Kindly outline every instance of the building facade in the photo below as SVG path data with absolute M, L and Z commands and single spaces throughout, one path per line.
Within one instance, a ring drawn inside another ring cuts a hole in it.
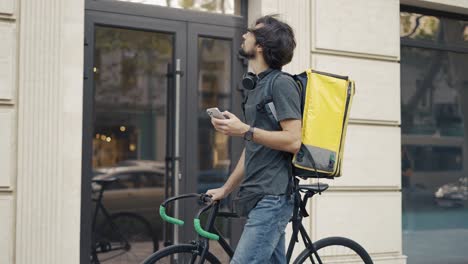
M 121 186 L 112 186 L 104 201 L 110 212 L 128 211 L 145 217 L 158 235 L 155 245 L 186 240 L 193 234 L 186 230 L 169 228 L 157 222 L 155 209 L 164 197 L 187 192 L 199 192 L 221 185 L 242 151 L 242 140 L 231 140 L 212 132 L 203 111 L 206 107 L 217 106 L 241 115 L 242 92 L 238 90 L 238 81 L 248 66 L 236 56 L 243 31 L 262 15 L 277 14 L 294 28 L 298 44 L 293 61 L 283 70 L 296 74 L 307 68 L 351 76 L 356 82 L 357 90 L 350 117 L 344 154 L 343 177 L 328 182 L 331 187 L 309 205 L 310 216 L 306 226 L 313 240 L 331 236 L 345 236 L 357 241 L 370 253 L 376 263 L 468 263 L 465 220 L 468 195 L 465 170 L 467 166 L 464 114 L 468 45 L 468 0 L 462 0 L 326 0 L 191 1 L 3 0 L 0 4 L 0 173 L 0 263 L 89 263 L 92 232 L 92 177 L 120 177 Z M 222 224 L 232 242 L 237 241 L 242 222 Z M 191 205 L 182 205 L 173 212 L 181 217 L 191 214 Z M 410 175 L 412 182 L 406 185 L 405 175 Z M 153 204 L 136 208 L 149 201 Z

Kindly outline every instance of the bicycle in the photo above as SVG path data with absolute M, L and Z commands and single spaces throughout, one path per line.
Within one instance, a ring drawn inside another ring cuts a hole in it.
M 300 253 L 293 263 L 297 264 L 304 263 L 317 263 L 321 264 L 334 262 L 345 263 L 358 263 L 373 264 L 372 260 L 364 248 L 356 242 L 350 239 L 342 237 L 330 237 L 321 239 L 313 243 L 302 224 L 302 219 L 308 216 L 306 209 L 305 209 L 309 198 L 328 189 L 328 184 L 320 183 L 309 185 L 298 185 L 299 180 L 296 177 L 294 189 L 294 195 L 295 199 L 293 215 L 290 221 L 293 226 L 293 231 L 287 252 L 287 263 L 291 263 L 290 262 L 295 244 L 299 242 L 298 235 L 300 234 L 306 248 Z M 233 257 L 234 251 L 214 225 L 214 221 L 216 217 L 237 217 L 234 213 L 226 212 L 218 212 L 219 206 L 219 202 L 213 202 L 206 194 L 186 194 L 170 198 L 163 202 L 160 208 L 160 215 L 166 221 L 178 225 L 185 224 L 182 220 L 171 217 L 166 214 L 166 208 L 169 203 L 179 199 L 192 198 L 197 198 L 207 205 L 199 210 L 194 220 L 194 227 L 198 234 L 198 239 L 187 244 L 172 245 L 150 255 L 142 264 L 150 264 L 159 263 L 163 264 L 174 263 L 197 263 L 201 264 L 207 261 L 210 263 L 222 263 L 209 250 L 209 240 L 216 240 L 231 259 Z M 205 225 L 205 229 L 202 228 L 200 222 L 200 215 L 210 209 L 212 209 Z M 301 193 L 304 194 L 302 198 Z
M 97 196 L 92 199 L 96 204 L 92 221 L 92 239 L 90 260 L 92 264 L 100 264 L 101 262 L 110 263 L 136 263 L 140 262 L 148 255 L 154 252 L 158 249 L 158 242 L 153 233 L 150 223 L 144 218 L 137 214 L 129 212 L 119 212 L 111 215 L 104 206 L 102 201 L 104 192 L 110 185 L 118 180 L 116 177 L 102 179 L 93 179 L 92 182 L 98 186 Z M 105 218 L 97 225 L 98 216 L 99 211 Z

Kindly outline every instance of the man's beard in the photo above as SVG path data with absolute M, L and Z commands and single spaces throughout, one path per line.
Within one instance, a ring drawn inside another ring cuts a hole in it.
M 238 52 L 238 53 L 240 56 L 245 58 L 249 60 L 253 59 L 257 56 L 256 55 L 254 50 L 248 51 L 246 51 L 241 47 Z

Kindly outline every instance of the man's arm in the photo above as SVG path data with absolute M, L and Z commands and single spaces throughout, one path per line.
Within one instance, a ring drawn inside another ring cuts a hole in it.
M 301 126 L 302 125 L 301 120 L 293 119 L 287 119 L 279 122 L 283 130 L 279 131 L 268 131 L 254 127 L 254 134 L 253 141 L 256 143 L 261 144 L 270 148 L 295 154 L 299 151 L 301 144 L 301 135 L 302 131 Z M 249 126 L 241 121 L 233 114 L 227 111 L 222 113 L 230 119 L 220 119 L 212 118 L 212 123 L 216 129 L 218 131 L 226 135 L 235 136 L 242 136 L 249 130 Z
M 220 188 L 209 190 L 207 192 L 208 195 L 212 195 L 212 199 L 215 200 L 220 200 L 224 198 L 230 194 L 233 190 L 239 186 L 244 176 L 245 171 L 244 167 L 245 161 L 245 149 L 244 149 L 238 162 L 234 170 L 229 177 L 225 184 Z
M 238 187 L 242 180 L 244 176 L 245 172 L 245 166 L 244 168 L 245 160 L 245 149 L 244 149 L 236 166 L 234 170 L 226 182 L 223 186 L 226 190 L 228 194 L 232 192 L 234 189 Z
M 268 147 L 277 150 L 288 152 L 294 154 L 298 152 L 301 146 L 301 135 L 302 131 L 301 126 L 301 120 L 291 119 L 280 121 L 280 124 L 283 130 L 281 131 L 269 131 L 257 128 L 254 128 L 253 140 L 254 142 Z

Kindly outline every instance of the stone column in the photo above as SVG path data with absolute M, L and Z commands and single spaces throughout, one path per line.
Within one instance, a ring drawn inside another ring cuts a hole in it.
M 16 168 L 16 144 L 17 90 L 17 45 L 18 35 L 17 31 L 18 23 L 18 4 L 16 0 L 2 0 L 0 3 L 0 263 L 12 264 L 14 259 L 15 212 Z
M 84 0 L 22 0 L 19 14 L 18 121 L 18 131 L 16 231 L 16 245 L 15 256 L 17 264 L 27 264 L 31 263 L 46 264 L 79 263 L 81 174 L 83 68 L 84 18 Z

